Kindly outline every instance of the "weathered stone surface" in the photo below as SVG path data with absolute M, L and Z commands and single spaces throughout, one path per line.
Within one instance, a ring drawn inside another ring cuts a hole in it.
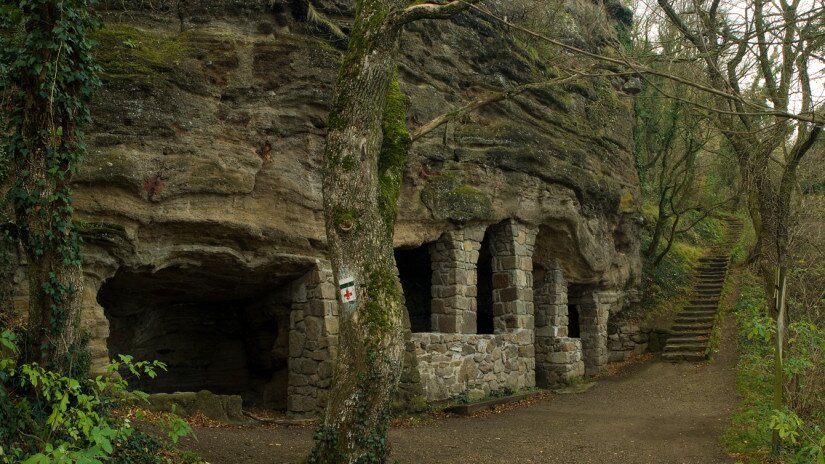
M 148 409 L 163 412 L 174 412 L 179 415 L 187 416 L 202 412 L 207 418 L 223 422 L 240 422 L 244 420 L 241 397 L 236 395 L 217 395 L 205 390 L 197 392 L 160 393 L 150 395 Z
M 104 2 L 101 10 L 108 26 L 98 34 L 104 84 L 93 105 L 88 158 L 75 182 L 77 217 L 94 226 L 84 230 L 87 284 L 84 321 L 91 330 L 94 365 L 98 372 L 116 347 L 136 348 L 147 358 L 169 356 L 201 379 L 247 382 L 248 396 L 273 399 L 288 390 L 288 411 L 309 416 L 324 407 L 337 335 L 337 284 L 323 263 L 326 249 L 320 176 L 329 99 L 341 54 L 340 45 L 293 15 L 285 1 L 192 0 L 185 2 Z M 454 396 L 462 391 L 531 386 L 549 354 L 584 352 L 594 356 L 591 372 L 598 372 L 607 358 L 606 337 L 578 343 L 567 338 L 565 303 L 556 291 L 546 293 L 541 315 L 533 291 L 534 264 L 562 271 L 568 282 L 622 292 L 639 278 L 638 233 L 639 186 L 632 153 L 631 102 L 622 91 L 623 84 L 603 81 L 530 91 L 452 122 L 414 144 L 404 175 L 395 240 L 398 246 L 433 244 L 432 329 L 452 333 L 413 335 L 422 381 L 430 398 Z M 449 21 L 422 21 L 406 28 L 398 67 L 403 90 L 412 100 L 408 123 L 411 129 L 491 91 L 554 78 L 556 71 L 497 25 L 471 12 Z M 487 226 L 505 223 L 508 234 L 494 245 L 495 335 L 476 335 L 477 279 L 474 267 Z M 180 339 L 172 353 L 157 353 L 154 337 L 175 336 L 169 328 L 204 328 L 204 321 L 216 321 L 204 335 Z M 315 5 L 347 29 L 351 2 L 319 0 Z M 275 333 L 255 335 L 250 349 L 236 340 L 231 343 L 217 329 Z M 584 360 L 571 356 L 556 377 L 583 375 Z M 602 307 L 590 324 L 602 331 L 606 315 Z M 209 355 L 207 361 L 181 355 L 188 350 Z M 534 344 L 533 326 L 548 342 Z M 237 313 L 256 315 L 237 326 Z M 621 304 L 605 303 L 613 313 Z M 208 353 L 227 346 L 223 354 Z
M 531 330 L 519 330 L 506 333 L 492 334 L 463 334 L 419 333 L 411 334 L 417 356 L 422 388 L 427 401 L 445 400 L 466 393 L 481 397 L 495 390 L 507 387 L 514 389 L 528 388 L 535 386 L 535 364 L 530 352 L 533 342 Z

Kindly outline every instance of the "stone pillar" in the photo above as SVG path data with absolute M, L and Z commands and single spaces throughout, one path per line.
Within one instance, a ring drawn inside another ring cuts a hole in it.
M 512 219 L 495 226 L 490 231 L 493 277 L 493 308 L 495 333 L 503 333 L 517 329 L 534 329 L 533 292 L 532 272 L 533 268 L 532 257 L 538 228 L 519 223 Z
M 476 312 L 477 276 L 476 269 L 484 231 L 484 227 L 471 227 L 445 233 L 441 238 L 430 246 L 432 269 L 432 332 L 475 334 L 476 330 Z
M 536 382 L 538 386 L 545 388 L 569 381 L 574 378 L 583 376 L 585 370 L 583 361 L 581 340 L 568 337 L 568 305 L 567 284 L 557 263 L 551 269 L 537 268 L 534 274 L 536 368 Z
M 90 373 L 93 376 L 106 374 L 106 367 L 110 361 L 107 342 L 109 335 L 109 322 L 105 314 L 104 309 L 97 301 L 97 295 L 103 282 L 98 276 L 85 273 L 84 278 L 84 285 L 81 312 L 81 325 L 88 333 L 90 337 L 88 347 L 90 358 Z
M 90 374 L 93 376 L 106 374 L 106 368 L 110 361 L 110 354 L 108 350 L 108 340 L 110 333 L 110 326 L 103 307 L 98 303 L 97 298 L 100 288 L 105 281 L 115 275 L 120 265 L 116 259 L 103 249 L 88 241 L 84 249 L 84 261 L 83 265 L 84 285 L 81 307 L 81 327 L 88 332 L 90 337 L 88 347 L 90 358 Z M 129 353 L 112 353 L 116 354 L 131 354 Z
M 290 320 L 287 411 L 290 415 L 296 417 L 313 417 L 322 411 L 325 406 L 332 377 L 334 361 L 337 354 L 338 326 L 338 315 L 337 292 L 329 262 L 321 261 L 317 266 L 296 282 L 293 289 L 293 302 Z
M 603 298 L 603 292 L 594 291 L 583 296 L 579 306 L 581 337 L 586 376 L 593 376 L 600 375 L 606 372 L 606 366 L 608 362 L 608 319 L 610 314 L 611 304 L 607 295 Z

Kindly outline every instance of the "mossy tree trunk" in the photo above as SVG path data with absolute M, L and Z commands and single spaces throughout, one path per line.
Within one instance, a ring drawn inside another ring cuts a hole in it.
M 16 230 L 28 258 L 29 290 L 29 313 L 25 359 L 65 374 L 76 374 L 82 367 L 76 362 L 81 351 L 79 323 L 82 291 L 82 275 L 78 233 L 73 221 L 71 180 L 85 152 L 84 138 L 81 126 L 89 120 L 87 103 L 98 82 L 87 35 L 98 23 L 91 12 L 91 0 L 34 0 L 7 5 L 0 16 L 4 32 L 0 53 L 9 70 L 3 88 L 9 110 L 5 116 L 8 131 L 3 140 L 5 152 L 13 159 L 16 181 L 12 189 Z
M 407 98 L 401 93 L 396 76 L 396 62 L 403 25 L 411 21 L 427 18 L 446 18 L 467 8 L 466 2 L 425 3 L 402 0 L 357 0 L 356 17 L 334 91 L 325 151 L 323 178 L 324 213 L 330 258 L 336 282 L 353 280 L 356 299 L 351 303 L 339 302 L 340 332 L 336 368 L 323 424 L 316 433 L 316 443 L 308 461 L 316 463 L 386 462 L 388 457 L 387 432 L 391 399 L 400 377 L 403 348 L 403 295 L 396 271 L 393 252 L 393 233 L 398 211 L 397 205 L 406 157 L 411 142 L 406 126 Z

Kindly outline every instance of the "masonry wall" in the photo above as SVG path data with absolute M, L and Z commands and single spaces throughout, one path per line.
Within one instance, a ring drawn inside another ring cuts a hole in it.
M 466 392 L 471 399 L 480 398 L 492 391 L 507 387 L 514 389 L 535 387 L 535 363 L 532 330 L 521 330 L 515 332 L 500 334 L 466 334 L 416 333 L 412 336 L 416 351 L 422 386 L 427 401 L 438 401 L 458 396 Z
M 545 388 L 569 381 L 585 374 L 585 366 L 583 358 L 581 339 L 568 337 L 568 312 L 567 283 L 559 266 L 548 269 L 538 269 L 534 272 L 535 298 L 535 320 L 536 382 L 538 386 Z
M 288 393 L 287 408 L 290 415 L 298 417 L 313 417 L 319 415 L 325 407 L 333 373 L 333 364 L 336 356 L 339 324 L 338 317 L 337 291 L 333 282 L 332 271 L 328 263 L 322 261 L 317 267 L 306 274 L 293 295 L 293 306 L 290 316 Z
M 657 330 L 653 328 L 645 327 L 641 327 L 637 321 L 629 321 L 617 320 L 611 321 L 608 325 L 608 349 L 610 362 L 621 362 L 627 360 L 630 356 L 647 352 L 657 352 L 662 351 L 666 342 L 668 334 L 666 330 Z

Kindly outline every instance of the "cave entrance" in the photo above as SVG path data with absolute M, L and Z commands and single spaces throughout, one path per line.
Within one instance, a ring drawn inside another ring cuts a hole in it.
M 582 338 L 582 322 L 581 317 L 582 305 L 585 301 L 585 298 L 590 295 L 591 290 L 587 285 L 581 284 L 568 283 L 567 292 L 568 292 L 567 311 L 567 321 L 568 337 L 573 338 Z
M 122 269 L 104 283 L 97 297 L 110 323 L 109 356 L 114 359 L 118 354 L 130 354 L 137 360 L 158 360 L 167 364 L 168 371 L 159 373 L 156 379 L 130 379 L 132 387 L 151 393 L 209 390 L 214 393 L 240 395 L 245 403 L 275 409 L 287 409 L 290 313 L 295 276 L 250 275 L 242 273 L 233 274 L 227 269 L 169 267 L 155 272 L 146 270 Z
M 477 265 L 477 334 L 494 334 L 493 290 L 493 268 L 492 261 L 493 257 L 492 244 L 492 233 L 491 228 L 488 228 L 484 236 L 479 253 Z
M 581 331 L 579 311 L 579 306 L 576 304 L 567 304 L 568 314 L 568 337 L 573 338 L 581 338 Z
M 395 250 L 395 258 L 404 294 L 405 304 L 409 315 L 412 332 L 432 332 L 432 264 L 428 244 L 414 248 Z

